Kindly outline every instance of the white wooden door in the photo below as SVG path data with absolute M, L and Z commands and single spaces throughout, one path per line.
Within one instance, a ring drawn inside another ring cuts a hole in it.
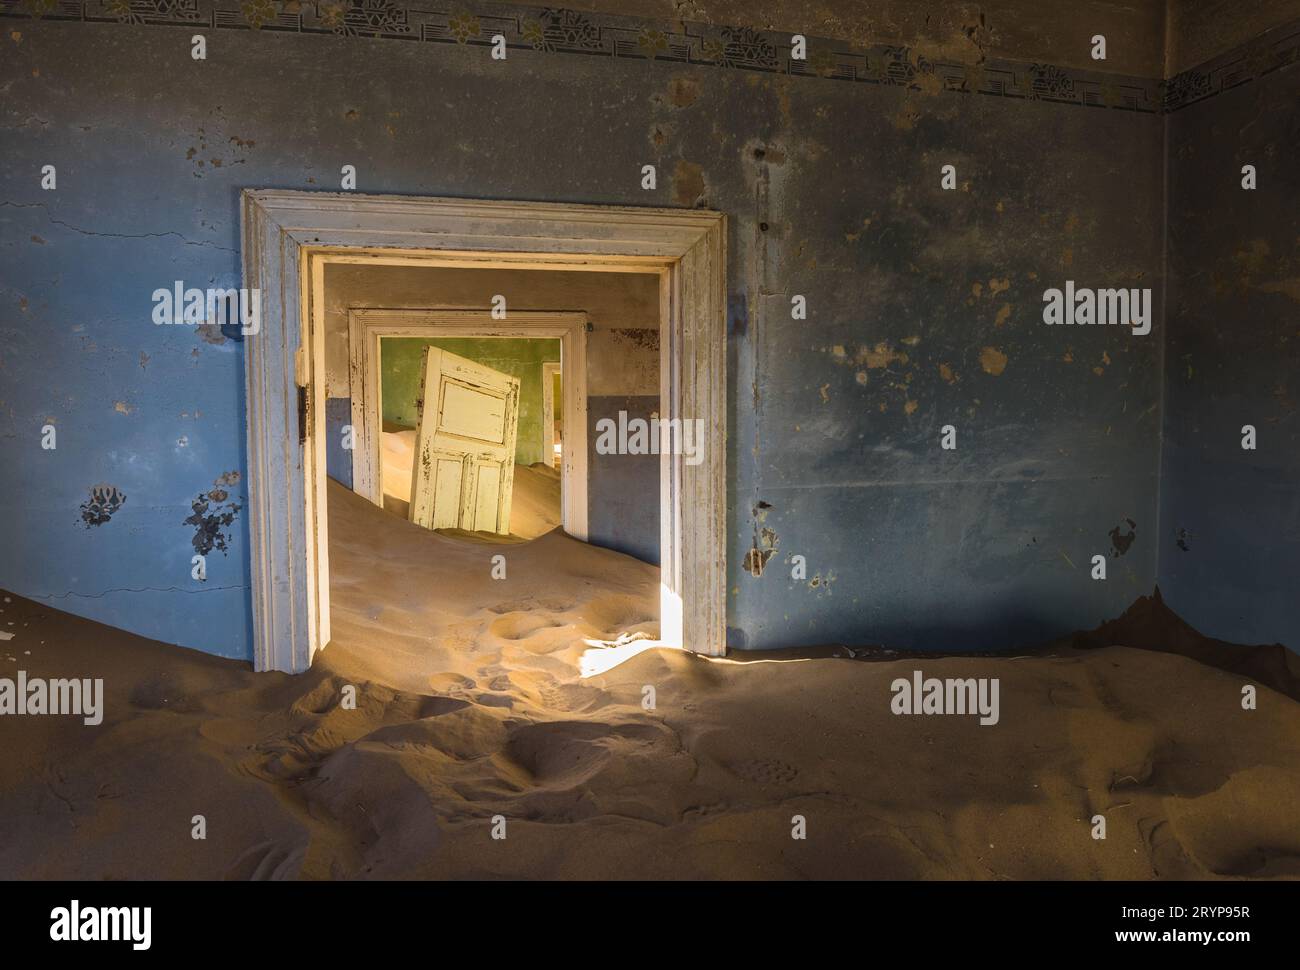
M 409 520 L 430 529 L 451 528 L 507 534 L 509 530 L 518 421 L 519 379 L 429 345 L 423 353 L 416 442 L 413 458 Z

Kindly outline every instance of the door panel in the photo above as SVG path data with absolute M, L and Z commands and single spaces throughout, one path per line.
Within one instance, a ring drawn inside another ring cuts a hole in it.
M 474 520 L 473 529 L 477 531 L 493 531 L 508 532 L 508 526 L 503 530 L 498 528 L 497 518 L 501 489 L 502 470 L 497 466 L 481 463 L 477 469 L 477 484 L 473 510 Z
M 503 396 L 487 392 L 483 389 L 468 386 L 457 381 L 448 380 L 442 386 L 442 404 L 438 432 L 498 444 L 504 443 L 506 403 Z
M 434 347 L 426 347 L 423 354 L 416 443 L 412 468 L 410 520 L 427 528 L 457 528 L 506 534 L 509 528 L 518 420 L 519 379 Z
M 463 458 L 453 455 L 435 455 L 434 492 L 459 497 L 464 469 Z M 457 528 L 460 524 L 459 500 L 443 502 L 435 505 L 430 528 Z

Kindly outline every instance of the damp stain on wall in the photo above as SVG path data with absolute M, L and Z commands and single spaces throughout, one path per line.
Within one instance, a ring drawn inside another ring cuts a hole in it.
M 1126 533 L 1122 531 L 1124 525 L 1119 525 L 1111 529 L 1109 533 L 1113 548 L 1115 557 L 1124 555 L 1133 544 L 1136 534 L 1136 523 L 1131 519 L 1125 518 L 1125 522 L 1130 530 Z
M 668 93 L 669 100 L 674 107 L 679 108 L 689 107 L 700 97 L 700 87 L 697 81 L 688 77 L 677 77 L 670 82 Z
M 981 349 L 980 358 L 981 367 L 987 373 L 993 376 L 1000 376 L 1004 371 L 1008 362 L 1008 356 L 996 347 L 986 346 Z
M 707 205 L 707 187 L 703 168 L 698 164 L 679 159 L 674 170 L 672 181 L 673 200 L 678 205 L 691 207 Z

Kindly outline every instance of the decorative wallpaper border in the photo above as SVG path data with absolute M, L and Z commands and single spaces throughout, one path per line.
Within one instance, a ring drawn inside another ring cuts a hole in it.
M 1274 29 L 1247 43 L 1192 69 L 1179 73 L 1165 83 L 1164 107 L 1167 112 L 1176 111 L 1300 62 L 1300 20 Z
M 1300 61 L 1300 21 L 1268 33 L 1238 49 L 1166 81 L 1106 74 L 1039 63 L 993 60 L 974 65 L 951 61 L 931 61 L 914 47 L 881 45 L 861 49 L 837 40 L 808 37 L 808 60 L 792 60 L 789 34 L 744 27 L 719 27 L 681 22 L 658 24 L 635 18 L 568 10 L 471 2 L 444 9 L 421 9 L 392 0 L 0 0 L 0 16 L 64 21 L 319 34 L 441 44 L 489 46 L 494 35 L 505 35 L 507 47 L 557 54 L 621 58 L 891 86 L 934 93 L 947 92 L 1150 113 L 1177 110 Z

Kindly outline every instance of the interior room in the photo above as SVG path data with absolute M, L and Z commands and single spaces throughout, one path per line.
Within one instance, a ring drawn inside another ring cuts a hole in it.
M 0 442 L 0 880 L 539 880 L 1081 882 L 1214 881 L 1221 888 L 1300 880 L 1300 317 L 1300 3 L 1192 0 L 691 2 L 588 0 L 571 9 L 479 2 L 416 6 L 396 0 L 0 0 Z
M 571 493 L 586 491 L 580 502 L 586 526 L 569 530 L 590 542 L 657 565 L 659 546 L 659 456 L 597 453 L 595 423 L 623 413 L 646 420 L 659 411 L 659 292 L 657 278 L 648 274 L 345 264 L 325 266 L 325 461 L 328 478 L 346 488 L 357 490 L 403 519 L 408 516 L 423 346 L 433 346 L 520 379 L 515 459 L 517 522 L 503 534 L 532 540 L 563 524 L 563 486 L 567 476 Z M 572 378 L 572 465 L 566 477 L 564 466 L 565 403 L 561 338 L 500 335 L 568 332 L 583 371 Z M 377 419 L 358 404 L 368 382 L 373 382 Z M 369 451 L 381 470 L 377 476 L 361 468 Z M 364 429 L 379 420 L 382 448 Z M 504 298 L 504 307 L 493 313 L 493 297 Z M 373 363 L 365 357 L 376 346 Z

